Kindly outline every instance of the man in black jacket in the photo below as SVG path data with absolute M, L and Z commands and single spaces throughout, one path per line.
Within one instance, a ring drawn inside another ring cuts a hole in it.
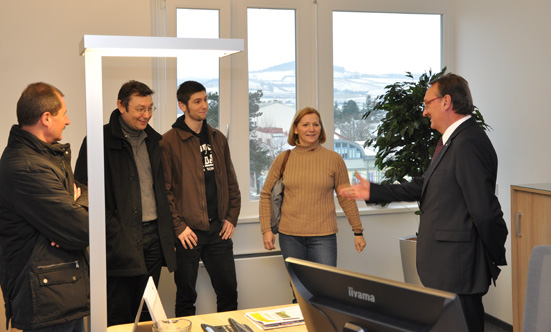
M 17 104 L 18 125 L 12 127 L 8 141 L 0 162 L 0 282 L 5 299 L 7 323 L 11 322 L 12 327 L 28 331 L 47 328 L 51 331 L 84 331 L 83 317 L 89 315 L 89 281 L 86 251 L 88 244 L 88 220 L 86 187 L 80 188 L 75 184 L 71 168 L 69 144 L 59 144 L 65 126 L 70 124 L 63 95 L 57 88 L 45 83 L 32 83 L 24 90 Z
M 117 108 L 112 112 L 109 123 L 104 126 L 104 144 L 107 256 L 107 272 L 108 326 L 133 322 L 135 318 L 149 276 L 153 277 L 154 283 L 158 285 L 162 266 L 166 265 L 171 272 L 176 267 L 175 248 L 175 235 L 164 184 L 163 171 L 161 165 L 161 151 L 159 144 L 161 137 L 148 123 L 155 109 L 151 96 L 153 92 L 147 85 L 136 81 L 129 81 L 122 86 L 118 95 Z M 88 182 L 87 175 L 86 137 L 80 150 L 75 169 L 75 178 L 84 183 Z M 148 315 L 142 315 L 142 320 L 149 319 Z

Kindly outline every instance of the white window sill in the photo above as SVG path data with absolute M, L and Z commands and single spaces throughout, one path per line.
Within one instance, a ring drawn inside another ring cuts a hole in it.
M 357 201 L 360 216 L 373 215 L 390 214 L 405 213 L 409 213 L 413 214 L 418 210 L 418 206 L 416 202 L 395 202 L 382 207 L 380 205 L 370 204 L 368 205 L 361 201 Z M 259 218 L 258 213 L 257 215 L 241 216 L 239 217 L 238 222 L 240 224 L 255 223 L 259 223 Z M 336 201 L 337 213 L 337 217 L 341 217 L 346 216 L 342 210 Z

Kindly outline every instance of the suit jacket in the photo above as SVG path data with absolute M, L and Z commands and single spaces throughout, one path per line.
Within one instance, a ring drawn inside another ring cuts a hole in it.
M 489 139 L 481 127 L 471 118 L 460 125 L 452 134 L 440 152 L 422 176 L 404 184 L 392 185 L 372 185 L 371 189 L 370 202 L 377 203 L 395 201 L 419 201 L 421 214 L 417 245 L 417 268 L 421 281 L 425 286 L 460 294 L 486 293 L 491 279 L 496 280 L 500 270 L 497 265 L 506 265 L 505 250 L 504 244 L 508 233 L 499 201 L 495 195 L 497 171 L 497 155 Z

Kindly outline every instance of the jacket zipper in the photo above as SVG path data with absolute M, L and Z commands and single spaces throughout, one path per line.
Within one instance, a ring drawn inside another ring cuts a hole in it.
M 74 260 L 76 261 L 70 262 L 59 263 L 43 266 L 39 266 L 36 268 L 41 269 L 47 269 L 55 267 L 59 267 L 67 265 L 71 265 L 74 264 L 76 269 L 80 268 L 78 260 Z

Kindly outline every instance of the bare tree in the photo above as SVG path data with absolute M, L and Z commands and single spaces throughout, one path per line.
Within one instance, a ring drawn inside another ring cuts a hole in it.
M 349 121 L 344 123 L 335 124 L 337 131 L 343 136 L 353 141 L 364 141 L 370 138 L 375 134 L 375 130 L 369 121 L 363 120 L 355 120 L 353 119 Z

